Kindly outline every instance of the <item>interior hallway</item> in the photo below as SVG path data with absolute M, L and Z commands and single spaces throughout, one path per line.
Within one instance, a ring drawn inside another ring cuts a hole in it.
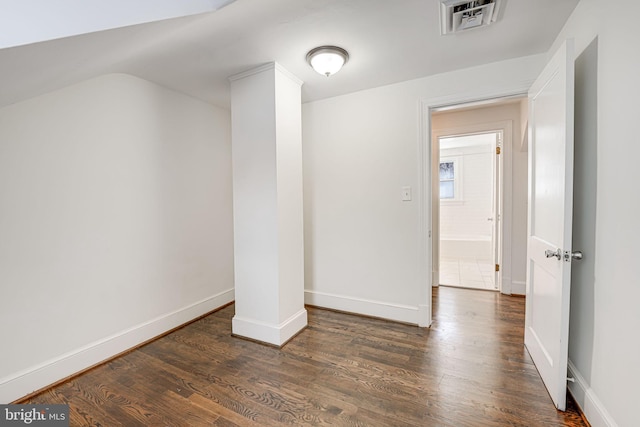
M 162 425 L 175 426 L 269 426 L 289 424 L 305 425 L 428 426 L 585 426 L 571 401 L 566 413 L 556 411 L 523 344 L 524 298 L 506 296 L 496 293 L 454 288 L 435 288 L 434 293 L 434 323 L 429 329 L 309 307 L 309 326 L 280 350 L 230 336 L 234 306 L 230 305 L 157 340 L 30 399 L 28 403 L 69 403 L 71 425 L 136 426 Z

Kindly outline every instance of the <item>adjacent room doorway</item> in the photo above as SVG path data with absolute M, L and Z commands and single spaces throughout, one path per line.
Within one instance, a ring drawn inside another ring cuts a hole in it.
M 522 118 L 524 98 L 520 96 L 511 96 L 473 103 L 453 105 L 430 109 L 431 131 L 429 161 L 431 165 L 430 199 L 431 253 L 432 286 L 445 285 L 496 291 L 507 294 L 524 293 L 524 285 L 514 289 L 512 258 L 514 224 L 517 232 L 516 243 L 519 247 L 515 255 L 520 255 L 523 236 L 527 218 L 521 215 L 522 193 L 526 193 L 526 178 L 520 169 L 514 176 L 513 163 L 515 157 L 519 168 L 526 163 L 526 156 L 522 158 L 523 151 L 521 138 Z M 514 184 L 518 190 L 518 218 L 513 218 Z M 522 265 L 517 265 L 518 276 L 523 276 Z M 441 150 L 443 164 L 441 177 Z
M 499 271 L 501 249 L 501 169 L 500 155 L 502 148 L 503 130 L 497 129 L 489 131 L 439 136 L 437 140 L 439 151 L 439 244 L 439 285 L 498 291 L 500 282 Z

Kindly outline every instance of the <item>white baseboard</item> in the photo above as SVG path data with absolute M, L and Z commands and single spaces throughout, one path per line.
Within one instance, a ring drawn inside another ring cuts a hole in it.
M 592 427 L 619 427 L 613 419 L 593 390 L 572 362 L 568 360 L 568 372 L 569 376 L 574 378 L 575 382 L 568 382 L 568 387 L 571 394 Z
M 50 360 L 0 379 L 0 403 L 9 403 L 95 365 L 207 313 L 227 304 L 234 300 L 234 289 L 230 289 L 192 304 L 99 340 Z
M 502 275 L 504 276 L 501 277 L 500 292 L 503 294 L 507 295 L 511 295 L 512 293 L 512 282 L 510 277 Z
M 428 315 L 430 314 L 429 310 L 429 306 L 425 304 L 422 304 L 418 306 L 418 326 L 423 327 L 427 327 L 431 326 L 432 322 L 432 318 Z
M 254 319 L 238 316 L 234 316 L 232 320 L 232 328 L 233 334 L 239 336 L 266 343 L 278 346 L 285 344 L 290 339 L 307 326 L 307 311 L 303 308 L 284 322 L 278 325 L 274 324 L 270 324 Z
M 514 295 L 526 295 L 526 283 L 522 281 L 512 281 L 511 284 L 511 294 Z
M 420 311 L 418 306 L 409 306 L 389 303 L 385 302 L 369 300 L 340 295 L 305 290 L 305 303 L 310 305 L 363 315 L 377 317 L 385 319 L 418 325 L 420 318 Z

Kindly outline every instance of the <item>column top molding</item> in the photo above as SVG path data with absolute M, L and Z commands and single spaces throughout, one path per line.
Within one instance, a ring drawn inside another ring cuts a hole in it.
M 277 70 L 292 81 L 300 86 L 301 86 L 305 83 L 278 63 L 274 61 L 233 75 L 227 78 L 231 82 L 237 81 L 263 72 L 273 70 Z

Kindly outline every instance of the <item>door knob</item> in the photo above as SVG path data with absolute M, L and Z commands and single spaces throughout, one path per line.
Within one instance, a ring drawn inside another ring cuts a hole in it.
M 550 258 L 555 257 L 559 260 L 563 259 L 562 258 L 562 251 L 559 249 L 556 250 L 558 251 L 554 251 L 547 249 L 546 251 L 545 249 L 545 254 L 546 258 Z
M 583 253 L 580 251 L 573 251 L 575 252 L 571 252 L 571 258 L 574 260 L 582 260 L 583 258 Z

